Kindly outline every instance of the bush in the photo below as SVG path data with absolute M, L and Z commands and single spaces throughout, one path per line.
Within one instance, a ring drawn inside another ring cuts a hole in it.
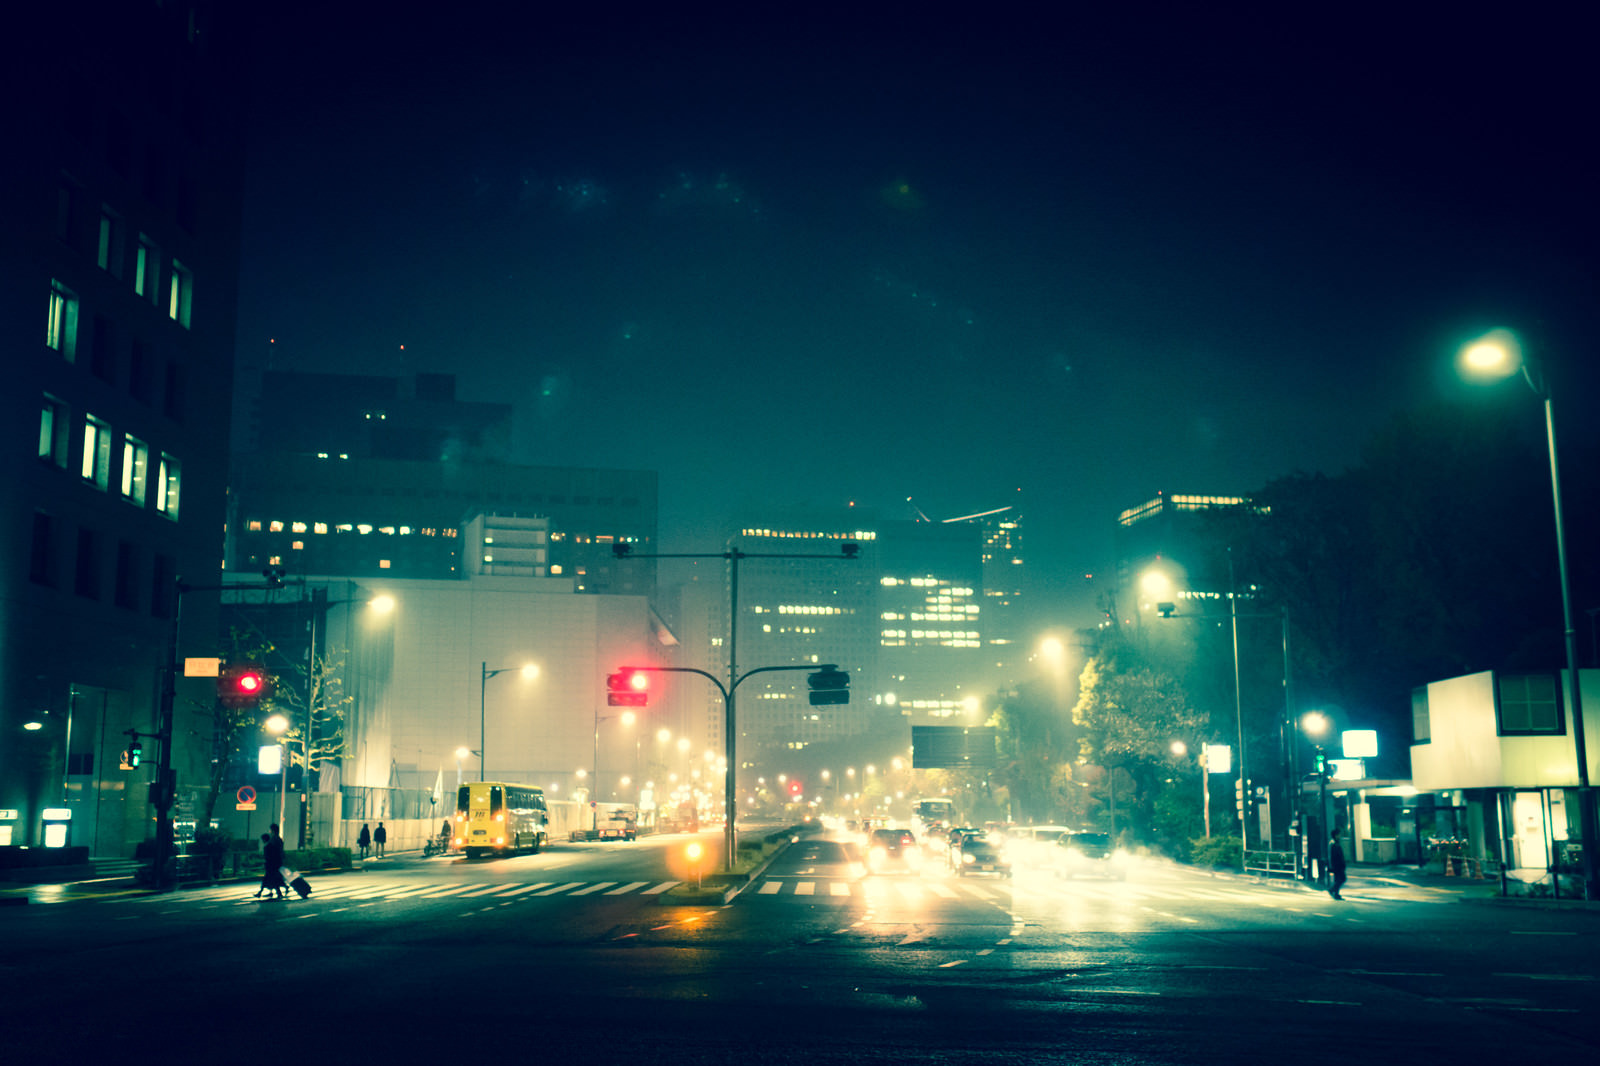
M 1194 865 L 1212 868 L 1227 868 L 1238 869 L 1242 867 L 1243 853 L 1241 837 L 1216 835 L 1209 838 L 1198 838 L 1191 840 L 1192 856 L 1191 860 Z

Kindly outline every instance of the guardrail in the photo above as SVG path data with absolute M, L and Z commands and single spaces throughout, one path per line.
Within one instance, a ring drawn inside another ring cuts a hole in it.
M 1292 851 L 1258 851 L 1244 851 L 1243 866 L 1246 873 L 1259 873 L 1276 876 L 1292 876 L 1296 873 L 1295 856 Z

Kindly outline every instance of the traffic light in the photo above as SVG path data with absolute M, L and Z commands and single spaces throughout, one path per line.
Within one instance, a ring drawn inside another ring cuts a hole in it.
M 625 669 L 621 672 L 607 675 L 608 705 L 613 706 L 642 707 L 647 705 L 649 680 L 646 672 L 635 669 Z
M 232 708 L 248 708 L 256 706 L 267 695 L 270 685 L 267 675 L 260 667 L 253 664 L 228 664 L 220 670 L 217 679 L 218 700 L 225 706 Z
M 1315 760 L 1315 772 L 1319 777 L 1326 775 L 1326 758 L 1324 750 L 1320 746 L 1316 749 Z
M 803 782 L 797 779 L 791 779 L 788 783 L 788 792 L 791 800 L 797 801 L 804 797 L 804 787 Z
M 832 665 L 826 665 L 821 670 L 808 674 L 809 700 L 811 706 L 849 704 L 849 674 Z
M 1244 800 L 1243 783 L 1242 779 L 1235 779 L 1236 809 L 1240 818 L 1244 818 Z
M 136 768 L 140 765 L 142 754 L 142 747 L 140 741 L 136 738 L 131 742 L 124 755 L 125 768 L 131 769 Z

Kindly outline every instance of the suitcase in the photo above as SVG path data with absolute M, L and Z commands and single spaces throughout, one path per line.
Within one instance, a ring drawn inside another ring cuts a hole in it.
M 309 896 L 312 890 L 308 881 L 303 876 L 286 867 L 280 868 L 280 873 L 287 884 L 292 889 L 303 899 Z

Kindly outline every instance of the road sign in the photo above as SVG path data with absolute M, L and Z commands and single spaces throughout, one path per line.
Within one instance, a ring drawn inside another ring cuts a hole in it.
M 256 790 L 251 786 L 246 785 L 240 787 L 236 793 L 236 810 L 251 811 L 256 809 L 255 801 L 257 797 Z

